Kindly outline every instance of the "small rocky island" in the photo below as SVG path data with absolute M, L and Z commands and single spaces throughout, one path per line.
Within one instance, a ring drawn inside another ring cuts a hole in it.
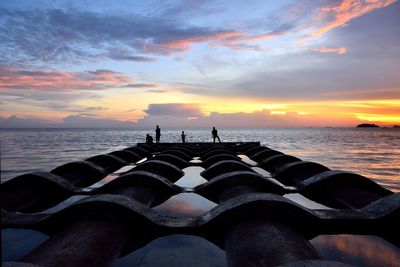
M 364 128 L 379 128 L 379 126 L 375 124 L 374 124 L 362 123 L 364 124 L 360 124 L 355 127 Z

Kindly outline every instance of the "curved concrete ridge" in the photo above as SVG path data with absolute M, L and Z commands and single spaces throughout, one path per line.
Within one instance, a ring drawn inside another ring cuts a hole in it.
M 386 217 L 395 215 L 397 219 L 392 221 L 397 222 L 395 221 L 399 222 L 400 216 L 400 193 L 394 193 L 382 198 L 369 204 L 360 210 L 362 212 L 376 218 L 382 217 L 384 213 Z
M 257 166 L 266 170 L 271 173 L 273 173 L 278 170 L 278 169 L 284 165 L 293 162 L 300 161 L 302 160 L 298 158 L 290 155 L 282 154 L 276 154 L 276 155 L 269 157 L 265 160 L 258 164 Z
M 315 175 L 301 182 L 296 185 L 300 193 L 315 201 L 319 202 L 322 204 L 335 208 L 361 208 L 370 203 L 388 195 L 393 194 L 392 192 L 384 188 L 366 177 L 351 172 L 335 171 L 326 171 Z
M 89 189 L 77 187 L 62 177 L 51 173 L 43 172 L 30 173 L 19 176 L 2 184 L 1 187 L 2 208 L 11 211 L 16 211 L 28 213 L 32 213 L 47 209 L 57 204 L 73 195 L 91 195 L 105 193 L 113 193 L 126 187 L 143 187 L 158 190 L 158 194 L 153 205 L 159 204 L 173 195 L 183 192 L 182 188 L 172 183 L 167 179 L 159 175 L 150 172 L 140 171 L 136 170 L 124 175 L 122 175 L 98 188 Z
M 174 165 L 180 169 L 183 169 L 189 166 L 190 165 L 188 161 L 178 156 L 170 154 L 167 153 L 169 152 L 165 152 L 157 155 L 151 159 L 164 161 L 170 163 Z
M 231 154 L 217 154 L 219 155 L 215 155 L 209 158 L 208 158 L 201 163 L 201 166 L 205 168 L 206 169 L 218 162 L 225 160 L 234 160 L 240 162 L 241 162 L 241 159 L 237 156 L 235 156 Z
M 190 156 L 194 153 L 193 148 L 188 148 L 190 147 L 186 146 L 174 145 L 176 146 L 172 146 L 162 152 L 168 152 L 170 150 L 177 150 L 182 152 L 189 156 Z
M 101 154 L 103 155 L 99 155 L 91 157 L 85 160 L 93 163 L 99 166 L 104 169 L 106 173 L 110 173 L 122 167 L 123 166 L 130 164 L 129 163 L 122 159 L 114 155 L 110 154 Z
M 295 185 L 308 178 L 325 171 L 329 171 L 330 169 L 320 164 L 314 162 L 304 161 L 298 161 L 290 163 L 284 165 L 280 168 L 274 173 L 273 178 L 286 185 Z
M 188 161 L 192 159 L 192 156 L 190 154 L 186 154 L 184 151 L 177 149 L 168 149 L 163 151 L 159 154 L 166 154 L 173 155 L 179 157 L 184 160 Z
M 118 150 L 120 151 L 115 151 L 108 153 L 111 155 L 113 155 L 129 163 L 135 163 L 138 161 L 142 159 L 142 157 L 135 153 L 129 150 Z
M 169 180 L 173 182 L 177 181 L 180 178 L 184 175 L 184 172 L 180 169 L 174 165 L 165 161 L 153 159 L 151 159 L 139 164 L 129 172 L 125 174 L 128 174 L 133 171 L 146 171 L 152 173 L 157 174 L 164 177 L 168 177 Z
M 77 161 L 68 163 L 55 168 L 55 169 L 51 170 L 51 173 L 58 175 L 81 187 L 87 186 L 96 182 L 102 178 L 106 176 L 106 174 L 102 168 L 95 164 L 88 161 Z
M 129 147 L 122 150 L 125 150 L 130 151 L 138 155 L 143 158 L 147 156 L 149 152 L 145 149 L 140 147 L 134 146 L 133 147 Z
M 396 231 L 399 217 L 399 194 L 395 197 L 389 195 L 390 201 L 381 200 L 361 210 L 313 210 L 307 209 L 281 196 L 265 193 L 255 193 L 238 196 L 222 203 L 204 215 L 197 217 L 172 217 L 161 215 L 156 211 L 128 197 L 108 194 L 89 197 L 81 200 L 53 214 L 25 214 L 8 212 L 2 209 L 1 214 L 2 228 L 17 228 L 34 229 L 50 235 L 64 227 L 79 221 L 108 221 L 122 223 L 132 227 L 132 231 L 136 232 L 135 236 L 136 240 L 142 232 L 151 233 L 157 237 L 167 234 L 185 233 L 204 236 L 211 241 L 218 243 L 216 235 L 221 235 L 227 226 L 253 218 L 268 218 L 289 224 L 305 236 L 312 237 L 322 234 L 345 233 L 384 235 Z M 297 220 L 293 220 L 295 214 Z M 391 205 L 390 209 L 386 205 Z
M 254 154 L 250 157 L 251 159 L 257 162 L 261 162 L 268 159 L 269 158 L 276 155 L 283 154 L 282 152 L 275 150 L 264 150 L 259 152 L 258 152 Z
M 259 147 L 261 145 L 258 143 L 248 143 L 250 144 L 244 143 L 237 143 L 239 144 L 235 144 L 237 145 L 232 148 L 236 151 L 234 152 L 245 154 L 245 152 L 255 147 Z
M 73 192 L 79 189 L 69 181 L 62 177 L 48 172 L 33 172 L 16 177 L 1 184 L 1 207 L 10 211 L 31 212 L 36 212 L 50 207 L 56 204 L 70 196 L 72 191 Z
M 137 146 L 151 153 L 158 151 L 160 151 L 162 147 L 157 144 L 153 143 L 153 144 L 142 143 L 138 143 Z
M 248 165 L 243 162 L 242 162 L 235 160 L 223 160 L 217 162 L 206 169 L 200 173 L 201 176 L 208 180 L 209 180 L 217 176 L 224 174 L 228 170 L 230 171 L 228 172 L 237 171 L 253 171 Z
M 253 147 L 245 151 L 244 154 L 251 158 L 251 157 L 257 153 L 261 152 L 262 151 L 267 151 L 271 150 L 270 148 L 263 146 L 255 146 L 257 147 Z
M 200 156 L 202 155 L 218 149 L 227 149 L 227 146 L 224 144 L 217 143 L 213 143 L 213 146 L 209 147 L 210 146 L 206 147 L 203 147 L 200 152 Z
M 109 194 L 124 188 L 135 187 L 142 187 L 151 189 L 157 192 L 156 197 L 151 206 L 155 206 L 160 204 L 172 196 L 176 194 L 184 192 L 184 189 L 174 184 L 166 178 L 156 174 L 145 171 L 133 171 L 126 174 L 122 175 L 108 183 L 99 188 L 96 188 L 86 194 Z
M 235 156 L 236 156 L 236 153 L 226 148 L 219 148 L 221 149 L 217 149 L 210 151 L 209 151 L 206 153 L 202 153 L 200 157 L 201 160 L 206 160 L 213 156 L 221 154 L 229 154 Z
M 194 188 L 194 192 L 216 203 L 220 203 L 220 197 L 223 192 L 227 189 L 237 186 L 246 186 L 254 188 L 256 192 L 260 192 L 273 193 L 283 195 L 287 191 L 280 186 L 266 179 L 261 175 L 252 171 L 233 171 L 218 176 L 214 178 L 208 182 L 200 185 Z

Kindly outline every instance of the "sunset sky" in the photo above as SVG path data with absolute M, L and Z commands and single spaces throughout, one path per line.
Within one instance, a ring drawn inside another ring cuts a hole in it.
M 166 127 L 264 127 L 353 126 L 364 121 L 389 126 L 400 123 L 400 2 L 395 0 L 291 0 L 209 1 L 204 0 L 171 1 L 158 0 L 146 1 L 45 1 L 35 0 L 29 1 L 1 0 L 0 8 L 0 127 L 124 127 L 131 126 L 152 127 L 157 124 Z

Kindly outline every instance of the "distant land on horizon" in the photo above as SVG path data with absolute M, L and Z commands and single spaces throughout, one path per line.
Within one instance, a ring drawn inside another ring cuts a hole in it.
M 381 127 L 375 124 L 365 123 L 364 123 L 363 124 L 359 124 L 355 127 L 364 128 L 378 128 Z

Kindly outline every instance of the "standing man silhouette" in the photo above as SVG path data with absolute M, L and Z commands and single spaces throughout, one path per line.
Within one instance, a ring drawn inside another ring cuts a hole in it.
M 159 125 L 156 125 L 155 134 L 156 132 L 156 143 L 160 143 L 161 129 L 160 130 Z
M 183 143 L 185 143 L 185 139 L 186 135 L 184 131 L 183 130 L 181 134 L 182 142 Z
M 216 137 L 220 143 L 221 142 L 219 136 L 218 137 L 218 132 L 215 128 L 214 126 L 212 130 L 213 141 L 215 144 Z

